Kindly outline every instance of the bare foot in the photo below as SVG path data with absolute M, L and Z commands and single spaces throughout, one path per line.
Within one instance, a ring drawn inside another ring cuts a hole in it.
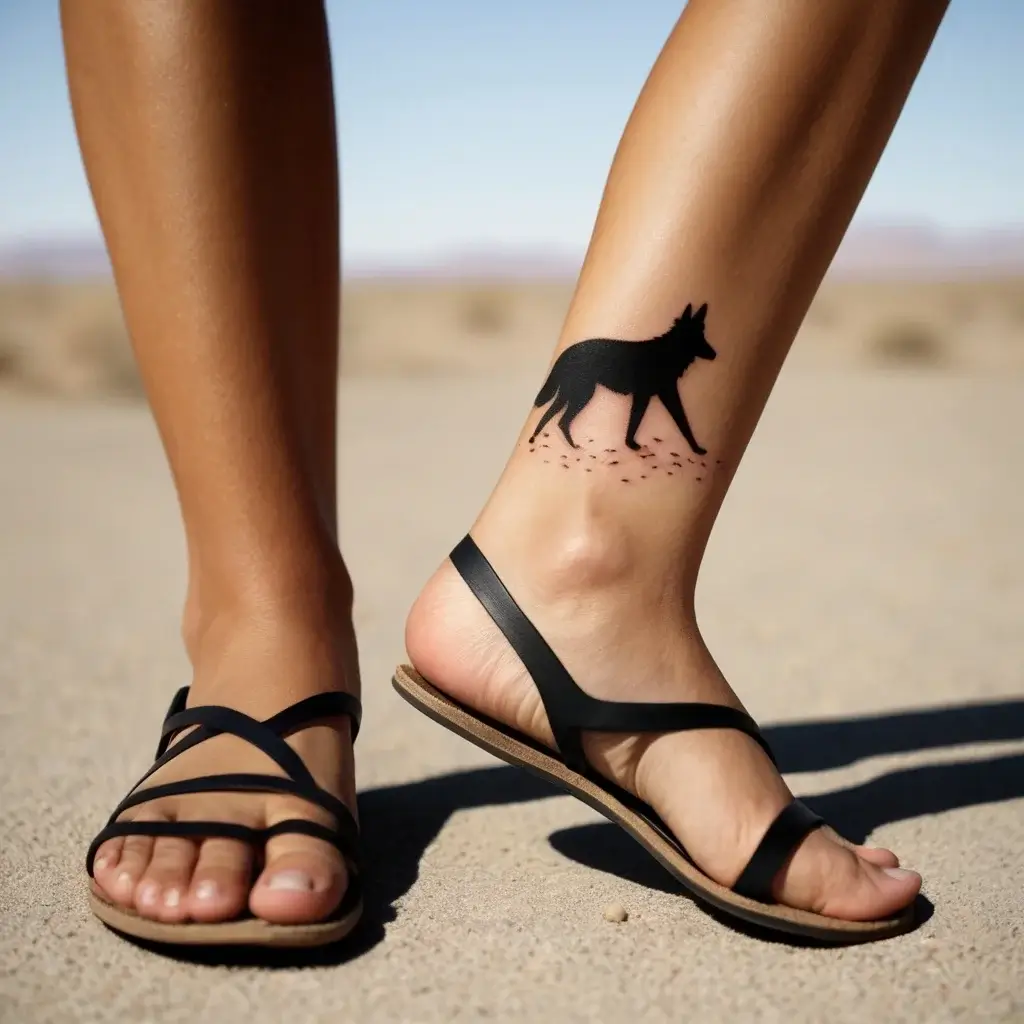
M 500 536 L 486 538 L 474 530 L 481 547 L 517 601 L 583 689 L 601 699 L 627 701 L 697 701 L 743 707 L 705 647 L 685 601 L 674 601 L 669 581 L 630 570 L 632 559 L 604 555 L 616 546 L 571 544 L 562 558 L 529 561 L 520 549 L 513 555 L 505 554 Z M 732 886 L 776 814 L 793 798 L 787 786 L 757 742 L 734 730 L 713 730 L 650 735 L 588 734 L 583 744 L 591 767 L 652 805 L 704 872 L 721 884 Z M 431 683 L 456 700 L 549 746 L 555 746 L 540 697 L 519 658 L 447 560 L 425 587 L 407 621 L 406 644 L 413 666 Z M 885 919 L 910 903 L 920 889 L 920 875 L 900 868 L 897 857 L 888 850 L 860 847 L 854 852 L 838 844 L 828 828 L 811 832 L 775 880 L 773 894 L 781 904 L 851 921 Z
M 216 922 L 232 919 L 246 909 L 267 921 L 284 924 L 318 921 L 330 915 L 346 891 L 349 876 L 342 855 L 330 844 L 307 836 L 283 834 L 270 839 L 262 851 L 236 840 L 133 837 L 111 839 L 99 848 L 94 867 L 95 882 L 110 900 L 161 922 Z M 200 630 L 198 608 L 189 603 L 185 640 L 195 667 L 189 707 L 219 703 L 263 720 L 301 699 L 330 689 L 358 693 L 358 675 L 354 637 L 347 608 L 337 617 L 324 614 L 322 623 L 297 622 L 288 615 L 261 610 L 221 617 Z M 121 819 L 224 821 L 262 828 L 289 818 L 305 818 L 332 826 L 332 815 L 303 800 L 284 794 L 211 793 L 160 799 L 127 810 Z M 287 738 L 321 786 L 356 811 L 353 755 L 348 720 L 343 719 L 298 731 Z M 202 742 L 165 765 L 146 781 L 145 786 L 227 772 L 282 773 L 277 765 L 250 744 L 233 736 L 223 735 Z

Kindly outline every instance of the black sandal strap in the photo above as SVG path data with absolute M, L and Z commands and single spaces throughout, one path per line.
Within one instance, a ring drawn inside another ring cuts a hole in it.
M 360 730 L 362 709 L 360 700 L 351 694 L 341 692 L 330 692 L 310 696 L 283 710 L 260 724 L 274 732 L 282 738 L 297 730 L 327 719 L 346 716 L 350 719 L 351 739 L 354 743 Z M 189 687 L 182 687 L 177 692 L 165 717 L 155 762 L 136 786 L 165 763 L 186 750 L 216 734 L 211 729 L 201 726 L 194 729 L 175 746 L 175 752 L 167 755 L 168 747 L 178 729 L 168 727 L 167 722 L 186 710 Z
M 219 706 L 198 706 L 178 713 L 165 720 L 163 734 L 172 734 L 190 726 L 203 726 L 213 735 L 228 733 L 246 740 L 275 762 L 287 775 L 299 782 L 316 787 L 315 780 L 297 752 L 280 737 L 261 722 L 235 709 Z M 183 752 L 180 744 L 174 744 L 165 751 L 164 764 Z
M 164 721 L 186 709 L 190 687 L 184 686 L 177 690 L 165 716 Z M 173 734 L 162 732 L 157 748 L 154 760 L 159 760 L 163 755 L 171 739 Z
M 303 699 L 262 722 L 265 727 L 270 729 L 282 738 L 300 729 L 331 718 L 348 717 L 350 722 L 351 740 L 355 742 L 360 730 L 362 711 L 360 699 L 346 692 L 325 692 Z
M 112 823 L 126 810 L 155 799 L 214 792 L 274 792 L 292 795 L 318 806 L 333 816 L 338 823 L 339 829 L 346 830 L 350 827 L 354 839 L 357 832 L 351 813 L 346 805 L 331 793 L 317 786 L 312 790 L 286 777 L 247 773 L 227 773 L 188 779 L 137 789 L 124 798 L 111 815 L 108 823 Z
M 590 771 L 582 747 L 582 732 L 587 731 L 618 732 L 671 732 L 700 729 L 729 728 L 743 732 L 759 743 L 774 763 L 772 752 L 752 718 L 739 710 L 724 706 L 699 703 L 640 703 L 604 701 L 593 697 L 581 689 L 516 602 L 471 537 L 467 536 L 454 549 L 449 557 L 469 588 L 481 603 L 522 661 L 539 692 L 558 748 L 567 766 L 583 774 Z
M 576 706 L 577 685 L 544 639 L 511 596 L 489 562 L 468 534 L 451 552 L 450 559 L 470 590 L 483 606 L 522 661 L 540 694 L 556 744 L 566 761 L 583 759 L 577 730 L 573 728 Z
M 732 886 L 732 890 L 742 896 L 765 903 L 773 903 L 772 884 L 776 876 L 800 843 L 811 832 L 824 824 L 824 820 L 798 800 L 794 800 L 782 810 L 769 827 L 736 883 Z
M 87 852 L 86 869 L 89 876 L 94 878 L 94 861 L 99 848 L 110 839 L 138 835 L 157 837 L 212 838 L 232 839 L 254 845 L 259 839 L 259 831 L 236 823 L 223 822 L 121 821 L 108 823 L 93 839 Z
M 281 821 L 261 830 L 261 838 L 266 841 L 282 834 L 300 834 L 319 839 L 335 847 L 354 868 L 358 869 L 360 863 L 356 848 L 346 837 L 333 829 L 311 820 L 295 818 Z

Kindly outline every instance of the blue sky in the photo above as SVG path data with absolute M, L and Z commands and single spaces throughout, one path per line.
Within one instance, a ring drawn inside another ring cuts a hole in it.
M 579 252 L 585 244 L 619 133 L 655 55 L 678 14 L 679 2 L 654 0 L 633 4 L 603 0 L 521 0 L 514 4 L 458 0 L 328 0 L 342 141 L 345 250 L 354 262 L 407 262 L 474 248 Z M 1024 4 L 1008 0 L 955 0 L 857 217 L 863 222 L 929 223 L 952 231 L 1024 224 Z M 63 75 L 56 0 L 0 0 L 0 245 L 24 239 L 83 238 L 98 231 L 76 148 Z

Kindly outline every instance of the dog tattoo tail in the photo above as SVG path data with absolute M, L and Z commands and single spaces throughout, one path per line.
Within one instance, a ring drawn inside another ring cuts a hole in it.
M 558 381 L 553 372 L 546 380 L 536 398 L 534 404 L 534 408 L 539 408 L 554 399 L 558 390 Z

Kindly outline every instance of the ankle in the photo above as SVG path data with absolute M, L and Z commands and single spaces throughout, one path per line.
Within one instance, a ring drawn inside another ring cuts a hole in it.
M 261 637 L 270 644 L 277 638 L 304 638 L 307 643 L 322 646 L 325 638 L 347 647 L 354 647 L 352 616 L 354 594 L 351 578 L 339 554 L 316 565 L 315 571 L 298 576 L 294 573 L 257 572 L 246 578 L 222 580 L 195 567 L 191 573 L 182 622 L 182 636 L 192 665 L 219 659 L 223 650 L 248 634 Z
M 500 575 L 509 571 L 519 586 L 527 586 L 532 596 L 548 604 L 603 594 L 641 606 L 651 603 L 675 605 L 685 617 L 692 617 L 694 592 L 699 556 L 678 532 L 644 524 L 648 521 L 622 515 L 620 510 L 589 502 L 581 506 L 569 503 L 547 512 L 535 507 L 524 513 L 514 510 L 511 516 L 490 508 L 473 530 L 486 556 L 493 553 Z

